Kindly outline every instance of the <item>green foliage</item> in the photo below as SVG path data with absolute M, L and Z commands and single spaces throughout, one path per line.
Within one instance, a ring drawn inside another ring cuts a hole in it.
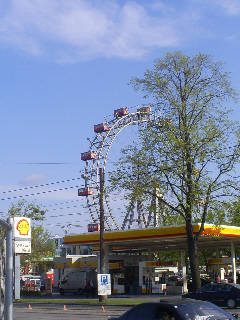
M 178 252 L 160 252 L 155 254 L 155 256 L 156 260 L 165 261 L 172 261 L 176 262 L 181 263 L 181 255 L 180 251 Z
M 211 208 L 208 212 L 208 222 L 217 225 L 225 224 L 235 226 L 240 226 L 240 200 L 239 196 L 231 198 L 227 201 L 223 201 L 212 209 Z
M 16 203 L 18 204 L 12 204 L 12 205 L 8 211 L 8 213 L 11 217 L 20 216 L 30 218 L 33 220 L 38 221 L 42 221 L 44 218 L 46 212 L 45 210 L 41 210 L 40 206 L 35 204 L 34 202 L 30 203 L 29 203 L 25 200 L 21 200 Z
M 11 217 L 19 216 L 29 218 L 31 218 L 31 254 L 27 255 L 21 255 L 20 260 L 21 266 L 28 270 L 37 266 L 41 266 L 44 271 L 48 271 L 47 262 L 48 258 L 53 256 L 55 249 L 55 245 L 53 240 L 50 241 L 51 234 L 46 230 L 44 230 L 43 226 L 38 223 L 44 220 L 46 211 L 41 209 L 41 207 L 33 202 L 29 203 L 25 200 L 21 200 L 16 204 L 12 204 L 8 212 Z
M 161 117 L 145 129 L 140 131 L 140 138 L 141 144 L 129 146 L 122 152 L 122 157 L 117 165 L 117 170 L 111 176 L 112 188 L 126 189 L 129 201 L 140 197 L 150 205 L 150 200 L 158 190 L 158 200 L 168 208 L 169 212 L 180 215 L 184 221 L 205 223 L 209 210 L 215 211 L 227 197 L 233 196 L 237 186 L 237 182 L 230 178 L 239 159 L 239 124 L 229 119 L 230 111 L 223 106 L 224 102 L 231 100 L 236 102 L 237 94 L 230 84 L 228 73 L 223 71 L 223 62 L 213 62 L 210 55 L 199 54 L 190 58 L 179 52 L 171 54 L 167 53 L 165 58 L 156 60 L 154 71 L 146 70 L 143 79 L 132 78 L 131 83 L 135 89 L 145 91 L 147 97 L 153 96 L 154 102 L 150 105 L 161 113 Z M 219 219 L 223 219 L 219 212 Z
M 228 216 L 229 224 L 233 225 L 234 226 L 240 226 L 240 197 L 237 197 L 235 201 L 233 201 L 230 205 L 229 203 L 228 210 Z
M 216 250 L 212 249 L 210 250 L 203 250 L 199 251 L 199 265 L 204 266 L 206 266 L 206 270 L 208 271 L 208 260 L 211 258 L 216 258 Z
M 203 230 L 205 221 L 212 221 L 217 224 L 224 221 L 224 204 L 239 193 L 239 186 L 237 181 L 233 179 L 234 171 L 240 155 L 239 132 L 239 124 L 231 120 L 232 110 L 226 108 L 225 103 L 230 101 L 237 102 L 237 93 L 231 86 L 228 73 L 224 71 L 224 64 L 220 62 L 214 62 L 212 56 L 199 53 L 191 58 L 180 52 L 166 54 L 164 58 L 156 59 L 153 70 L 146 70 L 142 79 L 134 78 L 129 82 L 135 89 L 143 91 L 146 98 L 152 98 L 151 106 L 159 116 L 156 121 L 152 122 L 143 130 L 139 134 L 140 143 L 128 147 L 117 165 L 117 170 L 111 176 L 112 187 L 126 190 L 128 199 L 142 199 L 148 208 L 154 196 L 162 206 L 162 210 L 157 210 L 162 222 L 167 217 L 166 223 L 172 223 L 176 216 L 180 216 L 179 222 L 184 221 L 186 225 L 189 256 L 193 279 L 196 283 L 195 290 L 201 284 L 197 276 L 198 271 L 197 250 L 196 242 Z M 201 228 L 197 235 L 193 235 L 192 222 L 201 222 Z
M 31 233 L 32 234 L 31 247 L 31 254 L 29 255 L 21 255 L 20 259 L 21 263 L 21 266 L 27 269 L 30 267 L 35 268 L 33 267 L 41 266 L 43 270 L 44 271 L 48 271 L 47 261 L 49 257 L 53 257 L 53 256 L 55 249 L 55 245 L 53 240 L 49 241 L 50 237 L 51 236 L 49 232 L 45 230 L 44 229 L 41 225 L 33 225 Z

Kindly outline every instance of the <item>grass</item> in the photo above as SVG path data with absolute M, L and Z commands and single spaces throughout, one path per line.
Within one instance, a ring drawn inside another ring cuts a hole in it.
M 123 299 L 119 298 L 115 299 L 108 299 L 107 301 L 103 302 L 99 302 L 99 299 L 78 299 L 80 300 L 72 299 L 45 299 L 37 298 L 39 299 L 31 298 L 23 298 L 25 299 L 15 300 L 12 302 L 17 303 L 28 303 L 49 304 L 63 304 L 88 305 L 116 305 L 114 306 L 123 305 L 130 306 L 149 301 L 148 299 L 136 299 L 138 300 L 130 299 Z

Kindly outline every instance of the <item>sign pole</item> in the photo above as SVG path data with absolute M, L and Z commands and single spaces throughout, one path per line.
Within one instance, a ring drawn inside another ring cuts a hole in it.
M 104 173 L 104 169 L 102 168 L 100 168 L 100 274 L 104 274 L 105 272 L 105 251 L 104 232 L 104 207 L 103 202 L 104 184 L 104 179 L 105 181 Z M 102 302 L 106 301 L 107 299 L 107 295 L 100 295 L 99 301 Z
M 20 255 L 23 254 L 30 254 L 31 252 L 31 222 L 30 218 L 20 217 L 14 217 L 13 221 L 13 225 L 14 247 L 14 297 L 16 300 L 20 299 Z
M 6 274 L 5 287 L 4 308 L 4 313 L 5 317 L 4 319 L 8 320 L 12 320 L 13 318 L 13 266 L 13 237 L 12 222 L 12 218 L 8 218 L 7 222 L 9 227 L 7 227 L 6 242 Z
M 14 296 L 15 300 L 19 300 L 20 298 L 20 255 L 16 254 L 15 253 L 14 260 L 15 258 L 14 269 Z

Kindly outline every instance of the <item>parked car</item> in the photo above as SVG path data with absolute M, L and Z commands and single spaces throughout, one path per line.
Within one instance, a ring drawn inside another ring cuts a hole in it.
M 187 293 L 182 295 L 183 298 L 192 298 L 192 299 L 208 301 L 220 306 L 226 306 L 229 308 L 234 308 L 240 306 L 240 285 L 231 283 L 212 283 L 214 284 L 209 284 L 204 286 L 195 292 L 193 292 Z
M 142 303 L 138 305 L 133 307 L 119 317 L 115 318 L 109 318 L 109 320 L 155 320 L 159 319 L 164 320 L 195 320 L 199 319 L 204 320 L 209 319 L 216 320 L 227 319 L 232 320 L 236 320 L 238 314 L 231 315 L 227 312 L 219 307 L 211 303 L 207 302 L 199 301 L 188 299 L 179 299 L 176 301 L 170 300 L 166 301 L 154 302 L 150 302 Z
M 167 286 L 173 286 L 182 285 L 182 280 L 180 276 L 176 275 L 170 275 L 167 280 Z
M 27 279 L 25 282 L 25 287 L 27 291 L 40 291 L 41 281 L 40 279 L 34 278 L 30 278 L 32 279 Z

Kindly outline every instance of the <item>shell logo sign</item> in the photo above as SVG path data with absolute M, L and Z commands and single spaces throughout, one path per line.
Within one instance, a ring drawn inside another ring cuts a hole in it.
M 29 222 L 25 219 L 23 219 L 18 222 L 16 227 L 20 234 L 20 235 L 27 236 L 30 230 L 30 226 Z
M 30 218 L 20 217 L 14 217 L 14 236 L 15 238 L 19 238 L 30 239 L 31 237 L 31 231 Z
M 30 218 L 20 217 L 14 217 L 14 252 L 17 254 L 30 254 L 31 252 L 31 227 Z

